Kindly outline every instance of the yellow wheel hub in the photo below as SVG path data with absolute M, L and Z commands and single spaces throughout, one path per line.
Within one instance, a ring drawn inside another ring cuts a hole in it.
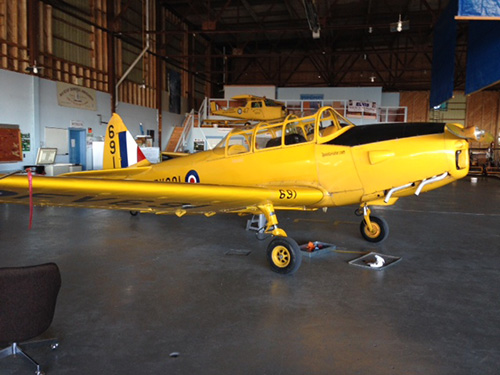
M 279 245 L 272 250 L 272 260 L 274 264 L 278 267 L 283 268 L 287 267 L 290 264 L 291 260 L 291 255 L 290 251 L 286 247 Z
M 365 233 L 368 237 L 373 238 L 377 238 L 381 233 L 381 227 L 376 223 L 372 221 L 371 223 L 372 227 L 372 231 L 369 230 L 367 225 L 365 225 Z

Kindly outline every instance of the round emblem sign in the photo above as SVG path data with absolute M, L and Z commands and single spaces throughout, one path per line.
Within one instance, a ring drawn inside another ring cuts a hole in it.
M 187 183 L 199 183 L 200 181 L 199 175 L 198 174 L 195 170 L 191 170 L 186 174 L 185 181 Z

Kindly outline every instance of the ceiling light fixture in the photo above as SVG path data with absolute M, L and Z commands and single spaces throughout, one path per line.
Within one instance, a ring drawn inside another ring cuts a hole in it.
M 375 78 L 377 78 L 373 75 L 371 76 L 370 77 L 370 82 L 373 82 L 371 83 L 375 82 Z
M 310 30 L 312 31 L 312 35 L 313 39 L 320 39 L 320 32 L 321 28 L 320 26 L 318 14 L 316 6 L 316 0 L 303 0 L 303 4 L 305 9 L 306 16 L 309 26 Z
M 397 32 L 401 32 L 403 29 L 403 24 L 401 18 L 401 14 L 399 14 L 399 19 L 397 23 Z
M 33 66 L 28 66 L 25 70 L 28 72 L 36 75 L 37 74 L 41 71 L 42 68 L 37 66 L 36 60 L 35 59 Z
M 398 21 L 390 24 L 390 31 L 393 32 L 399 32 L 397 33 L 407 30 L 409 30 L 410 26 L 410 21 L 408 20 L 403 21 L 402 18 L 401 14 L 399 14 Z

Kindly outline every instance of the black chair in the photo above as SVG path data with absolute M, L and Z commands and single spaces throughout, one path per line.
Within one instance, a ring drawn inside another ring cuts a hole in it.
M 13 355 L 20 355 L 36 366 L 36 375 L 42 374 L 40 365 L 21 349 L 21 346 L 36 344 L 49 344 L 54 350 L 58 345 L 57 340 L 53 339 L 30 342 L 24 342 L 40 335 L 48 329 L 53 319 L 57 297 L 61 284 L 61 276 L 57 266 L 54 262 L 40 265 L 25 267 L 0 268 L 0 343 L 10 345 L 0 351 L 0 359 Z

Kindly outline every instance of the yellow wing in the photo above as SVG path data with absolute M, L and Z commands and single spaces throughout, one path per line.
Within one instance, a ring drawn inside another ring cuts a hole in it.
M 276 209 L 303 209 L 320 201 L 324 195 L 322 191 L 313 187 L 247 187 L 141 181 L 64 177 L 48 177 L 34 176 L 33 181 L 33 200 L 35 205 L 62 206 L 126 210 L 166 214 L 174 214 L 181 216 L 187 213 L 212 215 L 221 212 L 240 212 L 249 213 L 258 211 L 257 205 L 272 203 Z M 28 177 L 16 175 L 0 179 L 0 203 L 29 204 Z

